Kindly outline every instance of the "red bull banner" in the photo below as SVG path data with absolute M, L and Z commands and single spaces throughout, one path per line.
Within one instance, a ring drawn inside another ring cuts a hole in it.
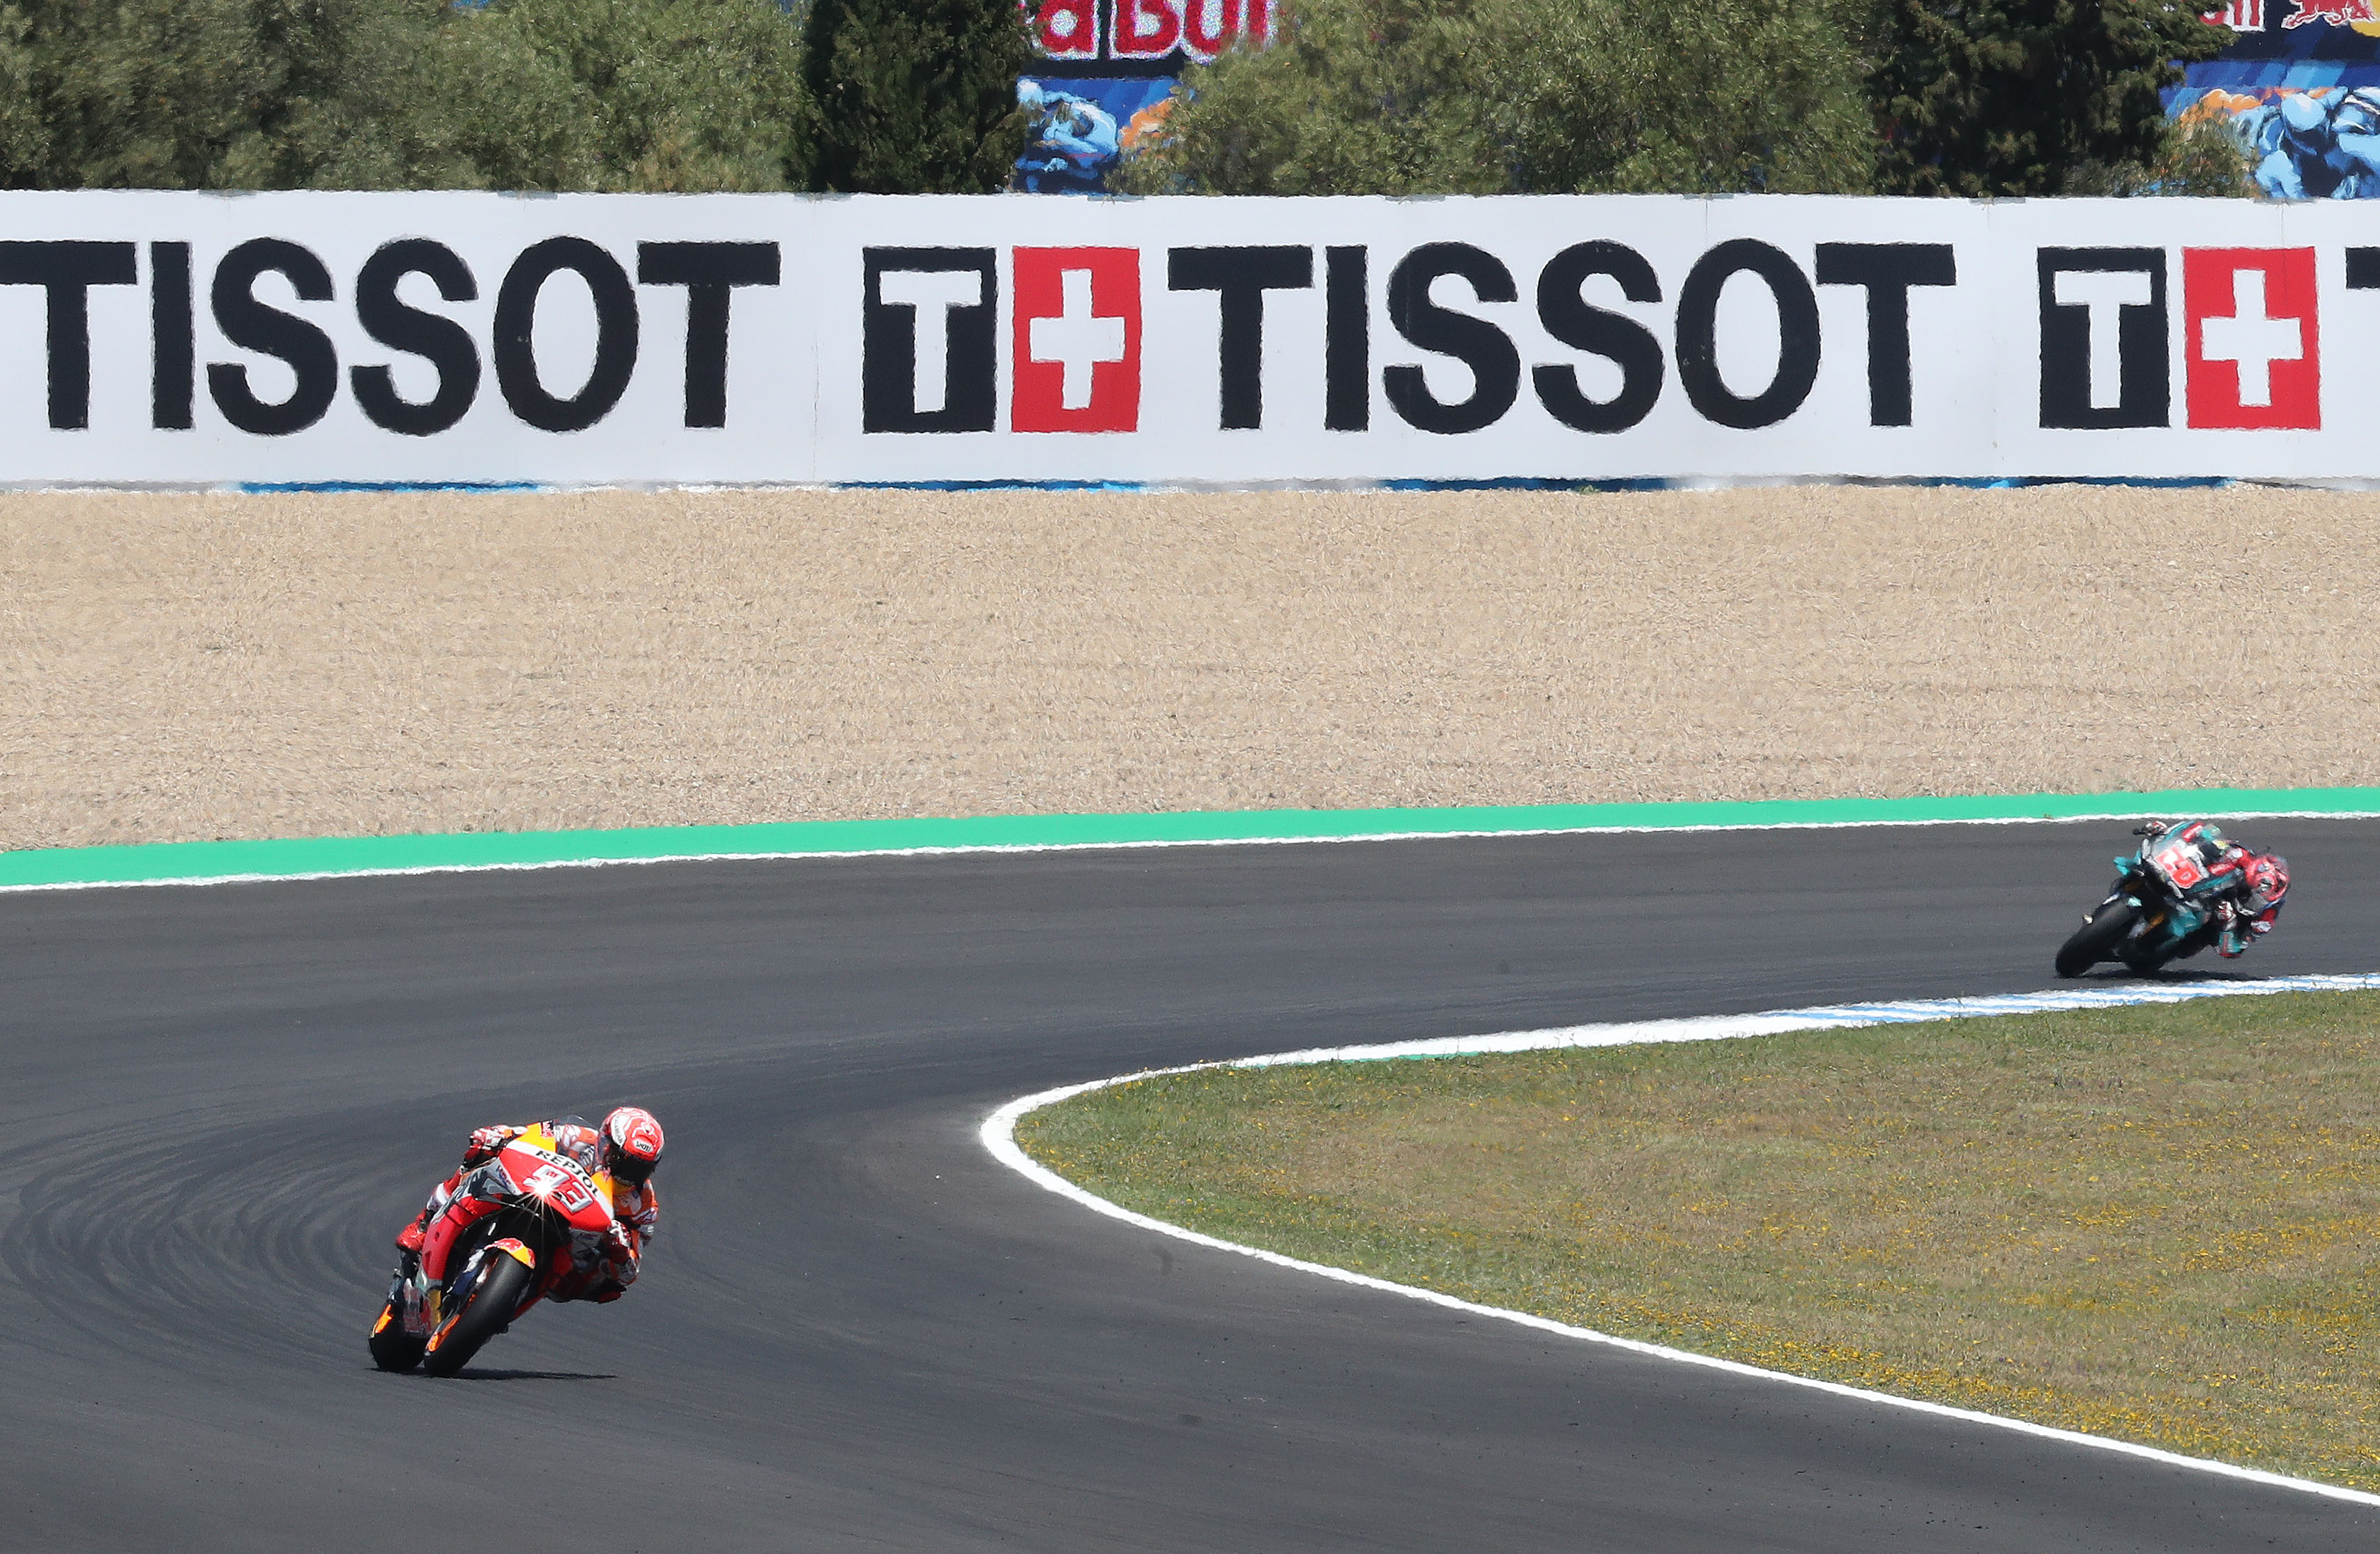
M 1159 66 L 1175 73 L 1187 62 L 1208 62 L 1244 38 L 1261 43 L 1270 35 L 1273 0 L 1026 0 L 1032 18 L 1032 37 L 1039 55 L 1051 61 L 1084 64 Z
M 757 196 L 516 198 L 477 193 L 3 193 L 0 329 L 24 370 L 0 379 L 0 484 L 23 486 L 1110 483 L 1187 487 L 1882 478 L 2380 479 L 2380 451 L 2356 413 L 2367 338 L 2380 335 L 2380 237 L 2347 206 L 2185 200 L 1977 201 L 1769 197 L 1053 200 Z
M 1161 132 L 1177 79 L 1186 66 L 1208 62 L 1242 42 L 1260 45 L 1271 38 L 1275 0 L 1021 0 L 1042 66 L 1019 81 L 1019 102 L 1031 117 L 1031 143 L 1018 164 L 1015 187 L 1026 192 L 1095 193 L 1106 190 L 1108 175 L 1146 137 Z
M 2380 16 L 2372 0 L 2235 0 L 2204 18 L 2232 29 L 2235 43 L 2216 59 L 2185 66 L 2183 85 L 2165 94 L 2168 113 L 2180 119 L 2219 121 L 2240 139 L 2252 158 L 2253 181 L 2265 196 L 2287 200 L 2380 198 Z

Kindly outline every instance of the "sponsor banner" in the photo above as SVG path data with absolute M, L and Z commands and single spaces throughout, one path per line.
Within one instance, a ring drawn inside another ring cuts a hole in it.
M 2380 14 L 2373 0 L 2235 0 L 2222 9 L 2204 13 L 2204 20 L 2231 28 L 2237 41 L 2217 58 L 2185 66 L 2183 85 L 2166 92 L 2168 112 L 2183 120 L 2219 119 L 2252 150 L 2254 181 L 2265 196 L 2288 200 L 2380 198 Z
M 1018 82 L 1019 103 L 1032 118 L 1031 143 L 1017 164 L 1014 188 L 1026 193 L 1106 193 L 1108 173 L 1146 136 L 1160 130 L 1179 76 L 1187 66 L 1208 62 L 1236 43 L 1263 44 L 1274 35 L 1274 0 L 1019 0 L 1040 67 Z
M 1089 74 L 1120 75 L 1135 72 L 1176 75 L 1186 64 L 1208 62 L 1239 42 L 1266 42 L 1272 33 L 1274 0 L 1019 0 L 1029 19 L 1034 50 L 1048 61 Z
M 1014 186 L 1024 193 L 1105 193 L 1107 174 L 1147 136 L 1160 132 L 1172 103 L 1173 80 L 1166 77 L 1026 78 L 1019 81 L 1018 98 L 1031 119 L 1030 141 L 1018 163 Z
M 35 484 L 1123 482 L 1194 484 L 1812 478 L 2380 478 L 2380 454 L 2345 393 L 2361 374 L 2325 370 L 2380 332 L 2380 231 L 2346 205 L 2170 200 L 1977 202 L 1773 197 L 1049 200 L 1021 199 L 6 192 L 0 199 L 0 330 L 22 369 L 0 380 L 0 482 Z

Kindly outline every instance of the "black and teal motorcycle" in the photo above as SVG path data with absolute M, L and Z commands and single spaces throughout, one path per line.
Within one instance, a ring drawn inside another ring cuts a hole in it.
M 2210 822 L 2195 821 L 2177 828 L 2148 824 L 2132 832 L 2143 839 L 2135 854 L 2115 859 L 2119 873 L 2108 893 L 2058 952 L 2054 967 L 2061 977 L 2075 977 L 2101 962 L 2115 961 L 2143 975 L 2213 946 L 2222 929 L 2224 902 L 2240 884 L 2231 844 Z

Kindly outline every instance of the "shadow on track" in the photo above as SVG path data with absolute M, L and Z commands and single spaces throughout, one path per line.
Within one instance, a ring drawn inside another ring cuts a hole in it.
M 450 1378 L 416 1377 L 412 1379 L 490 1382 L 534 1381 L 614 1381 L 620 1378 L 618 1373 L 588 1373 L 563 1371 L 512 1369 L 485 1369 L 467 1367 Z

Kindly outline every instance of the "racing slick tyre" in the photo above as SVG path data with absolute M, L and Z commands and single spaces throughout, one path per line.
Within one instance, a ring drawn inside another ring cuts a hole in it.
M 407 1373 L 415 1369 L 422 1360 L 427 1342 L 425 1338 L 407 1333 L 395 1302 L 392 1299 L 384 1307 L 369 1338 L 370 1352 L 377 1366 L 385 1371 Z
M 2060 948 L 2055 959 L 2056 974 L 2062 977 L 2076 977 L 2102 960 L 2113 958 L 2113 953 L 2139 918 L 2139 910 L 2129 902 L 2120 900 L 2103 904 Z
M 490 1252 L 459 1309 L 429 1338 L 422 1367 L 432 1376 L 451 1377 L 460 1370 L 490 1339 L 507 1329 L 510 1316 L 519 1306 L 531 1283 L 532 1273 L 516 1258 L 499 1251 Z

